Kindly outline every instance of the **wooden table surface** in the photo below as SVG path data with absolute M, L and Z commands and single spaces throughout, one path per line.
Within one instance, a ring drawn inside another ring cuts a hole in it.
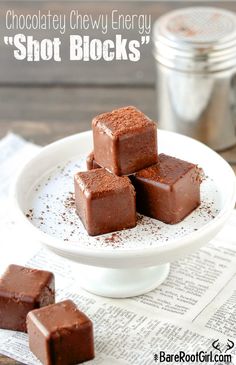
M 147 47 L 143 53 L 140 61 L 136 63 L 128 62 L 105 63 L 101 62 L 81 63 L 66 61 L 57 64 L 50 62 L 31 63 L 14 61 L 10 50 L 0 42 L 0 139 L 9 131 L 19 134 L 28 140 L 41 145 L 45 145 L 62 137 L 90 129 L 91 120 L 93 116 L 102 112 L 111 110 L 116 107 L 127 105 L 135 105 L 146 113 L 152 118 L 156 120 L 155 65 L 151 51 L 151 45 Z M 72 9 L 78 8 L 81 13 L 109 13 L 114 7 L 124 14 L 140 13 L 151 14 L 154 21 L 159 15 L 172 9 L 186 6 L 185 2 L 175 2 L 103 3 L 85 3 L 67 2 L 41 3 L 33 1 L 17 2 L 10 6 L 14 2 L 1 2 L 0 19 L 1 40 L 6 33 L 2 26 L 6 10 L 13 7 L 19 13 L 32 13 L 40 9 L 55 11 L 63 13 L 67 13 Z M 222 153 L 222 156 L 232 163 L 234 168 L 236 163 L 236 147 Z M 210 2 L 212 6 L 222 7 L 236 11 L 236 2 Z M 20 363 L 0 355 L 0 365 L 15 365 Z M 64 42 L 62 54 L 66 55 L 69 51 L 65 45 L 69 42 Z M 45 33 L 36 32 L 32 35 L 45 38 Z M 188 2 L 188 6 L 199 4 L 199 2 Z M 131 33 L 130 38 L 135 38 L 137 34 Z M 111 34 L 111 38 L 115 35 Z

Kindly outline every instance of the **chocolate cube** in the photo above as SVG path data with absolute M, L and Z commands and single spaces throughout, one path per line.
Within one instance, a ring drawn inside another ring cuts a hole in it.
M 82 172 L 76 174 L 74 179 L 75 185 L 75 198 L 76 210 L 84 225 L 87 230 L 89 235 L 97 235 L 119 230 L 130 228 L 136 226 L 136 214 L 135 191 L 128 177 L 121 177 L 113 175 L 103 168 Z
M 94 157 L 94 153 L 93 151 L 87 156 L 86 160 L 87 170 L 91 170 L 93 169 L 100 168 L 100 164 L 99 166 L 98 164 L 95 160 Z
M 55 302 L 55 290 L 54 277 L 51 272 L 33 269 L 28 268 L 16 265 L 10 265 L 0 280 L 0 328 L 26 332 L 26 317 L 28 312 L 36 308 L 39 308 L 51 304 Z
M 133 182 L 136 190 L 137 198 L 137 211 L 143 214 L 157 219 L 166 223 L 173 224 L 178 223 L 196 208 L 200 203 L 200 182 L 201 184 L 200 170 L 196 165 L 164 154 L 160 154 L 158 163 L 152 166 L 137 172 L 133 178 Z
M 93 119 L 92 123 L 95 161 L 101 166 L 107 169 L 111 172 L 117 175 L 126 175 L 131 174 L 141 169 L 156 163 L 158 159 L 157 152 L 157 129 L 156 124 L 147 117 L 140 111 L 134 107 L 131 106 L 123 108 L 117 109 L 110 112 L 99 115 Z
M 65 301 L 48 306 L 44 308 L 38 309 L 30 312 L 27 317 L 27 327 L 29 338 L 29 345 L 30 349 L 39 360 L 45 365 L 71 365 L 81 363 L 90 360 L 94 358 L 93 326 L 91 321 L 85 314 L 81 312 L 71 300 L 65 300 Z

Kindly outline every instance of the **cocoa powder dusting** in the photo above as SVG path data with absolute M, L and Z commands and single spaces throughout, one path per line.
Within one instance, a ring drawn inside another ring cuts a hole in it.
M 74 193 L 70 192 L 69 191 L 69 196 L 65 199 L 64 204 L 65 208 L 75 208 L 75 197 Z M 61 214 L 64 216 L 65 214 L 66 213 Z
M 188 171 L 193 170 L 193 174 L 192 178 L 195 178 L 195 182 L 201 182 L 200 174 L 198 169 L 196 165 L 168 155 L 161 153 L 159 157 L 158 163 L 147 168 L 141 170 L 134 175 L 138 178 L 143 178 L 150 179 L 154 181 L 171 185 L 175 183 L 179 179 L 185 175 Z
M 134 191 L 132 186 L 128 177 L 123 177 L 125 176 L 120 177 L 112 174 L 103 168 L 91 170 L 84 172 L 80 172 L 75 175 L 75 180 L 80 187 L 82 191 L 86 191 L 93 196 L 95 196 L 107 193 L 113 191 L 117 192 L 127 188 L 131 189 L 131 191 Z
M 149 127 L 156 128 L 156 124 L 152 121 L 143 113 L 136 108 L 132 106 L 127 106 L 129 107 L 120 108 L 108 113 L 104 113 L 99 115 L 92 120 L 92 125 L 100 128 L 104 130 L 109 134 L 112 134 L 113 136 L 117 136 L 131 132 L 138 131 L 141 129 Z

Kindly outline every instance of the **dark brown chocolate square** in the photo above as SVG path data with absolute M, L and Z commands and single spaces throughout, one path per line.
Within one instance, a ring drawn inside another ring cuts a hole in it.
M 156 124 L 147 117 L 140 111 L 134 107 L 130 106 L 123 108 L 117 109 L 109 113 L 106 113 L 99 115 L 93 119 L 92 123 L 94 147 L 94 153 L 95 161 L 101 166 L 107 169 L 111 172 L 117 175 L 126 175 L 131 174 L 141 169 L 156 163 L 158 159 L 157 152 L 157 129 Z
M 52 273 L 47 271 L 33 269 L 15 265 L 10 265 L 0 280 L 0 328 L 26 332 L 26 316 L 28 312 L 36 308 L 39 308 L 55 302 L 55 290 L 54 277 Z
M 93 151 L 87 156 L 86 160 L 87 170 L 90 170 L 102 167 L 95 161 L 94 154 L 94 152 Z
M 90 235 L 97 235 L 119 230 L 135 227 L 136 223 L 136 214 L 135 191 L 128 177 L 121 177 L 111 174 L 103 168 L 100 168 L 84 172 L 80 172 L 75 175 L 75 198 L 76 210 L 84 225 Z
M 200 205 L 200 185 L 201 181 L 200 174 L 200 170 L 196 165 L 164 154 L 160 154 L 158 163 L 152 166 L 137 172 L 133 178 L 133 182 L 136 190 L 137 202 L 137 211 L 143 214 L 157 219 L 166 223 L 173 224 L 179 222 Z
M 93 359 L 94 355 L 93 326 L 91 320 L 82 312 L 81 312 L 71 300 L 65 300 L 65 301 L 58 303 L 39 309 L 30 312 L 27 317 L 27 327 L 29 338 L 29 347 L 36 357 L 45 365 L 71 365 L 81 363 Z

